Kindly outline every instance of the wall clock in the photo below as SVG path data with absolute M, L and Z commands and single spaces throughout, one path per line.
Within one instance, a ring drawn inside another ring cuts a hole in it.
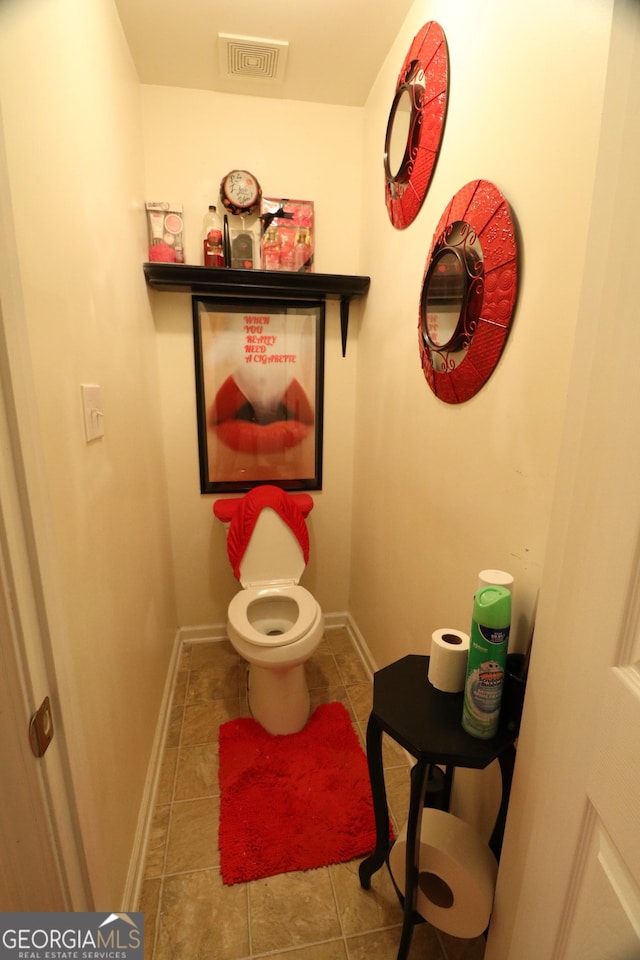
M 261 188 L 256 177 L 250 171 L 235 169 L 226 174 L 220 185 L 220 196 L 224 207 L 231 214 L 240 216 L 249 215 L 257 211 L 259 207 L 262 195 Z
M 419 348 L 424 375 L 434 393 L 446 403 L 459 403 L 468 400 L 477 393 L 493 373 L 505 344 L 511 323 L 517 295 L 518 257 L 516 230 L 508 203 L 495 184 L 485 180 L 474 180 L 457 192 L 442 215 L 435 232 L 424 272 L 419 315 Z
M 385 141 L 384 163 L 385 173 L 385 200 L 391 222 L 397 229 L 403 229 L 412 223 L 420 209 L 432 178 L 443 132 L 448 96 L 448 51 L 445 35 L 439 24 L 432 20 L 424 25 L 415 37 L 406 56 L 397 81 L 396 91 L 389 115 Z

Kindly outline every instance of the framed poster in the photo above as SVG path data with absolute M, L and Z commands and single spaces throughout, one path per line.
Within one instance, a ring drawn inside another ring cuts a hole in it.
M 225 300 L 193 296 L 196 391 L 201 493 L 242 492 L 262 483 L 272 483 L 289 490 L 322 488 L 322 465 L 324 346 L 324 301 Z

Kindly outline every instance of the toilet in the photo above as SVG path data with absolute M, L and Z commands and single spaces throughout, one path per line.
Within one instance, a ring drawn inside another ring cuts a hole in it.
M 262 485 L 254 488 L 242 497 L 215 501 L 213 508 L 215 516 L 227 525 L 227 551 L 233 572 L 243 588 L 231 599 L 227 613 L 227 630 L 231 644 L 248 663 L 248 700 L 252 716 L 270 733 L 278 735 L 299 732 L 305 725 L 310 713 L 310 700 L 304 665 L 318 647 L 324 633 L 324 620 L 321 608 L 311 593 L 298 584 L 309 557 L 309 537 L 305 518 L 313 507 L 313 500 L 309 494 L 291 494 L 273 485 Z

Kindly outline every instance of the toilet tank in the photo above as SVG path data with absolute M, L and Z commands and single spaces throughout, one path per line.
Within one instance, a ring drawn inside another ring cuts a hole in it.
M 291 529 L 271 507 L 265 507 L 261 511 L 239 566 L 240 570 L 240 582 L 243 588 L 255 585 L 271 583 L 298 584 L 305 567 L 303 551 L 297 538 Z

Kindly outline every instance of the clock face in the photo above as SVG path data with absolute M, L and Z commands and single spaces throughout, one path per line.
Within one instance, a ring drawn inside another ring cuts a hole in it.
M 247 215 L 255 212 L 259 205 L 262 194 L 260 186 L 254 175 L 245 170 L 233 170 L 223 178 L 220 188 L 220 194 L 223 205 L 233 215 Z

